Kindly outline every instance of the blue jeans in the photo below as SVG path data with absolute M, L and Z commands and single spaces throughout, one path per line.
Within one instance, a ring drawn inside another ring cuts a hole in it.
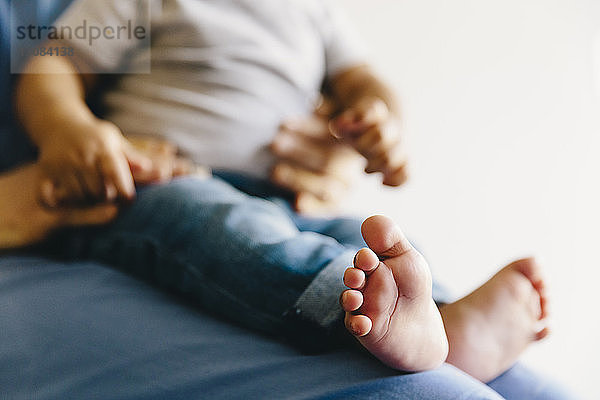
M 178 179 L 167 185 L 146 187 L 140 190 L 136 202 L 119 216 L 115 223 L 107 227 L 72 231 L 53 240 L 52 247 L 61 249 L 59 253 L 77 259 L 91 259 L 119 267 L 193 299 L 205 309 L 254 329 L 276 334 L 292 335 L 305 344 L 322 343 L 313 336 L 328 334 L 340 328 L 343 315 L 339 305 L 339 297 L 344 288 L 342 278 L 344 270 L 350 265 L 357 250 L 365 245 L 360 234 L 360 221 L 346 218 L 330 219 L 314 219 L 301 216 L 292 211 L 286 199 L 287 193 L 265 182 L 223 173 L 222 178 L 201 179 L 191 178 Z
M 60 255 L 76 259 L 91 259 L 113 265 L 188 297 L 210 312 L 236 321 L 244 326 L 270 333 L 288 336 L 306 325 L 308 331 L 330 332 L 338 326 L 343 317 L 337 300 L 344 287 L 342 280 L 343 271 L 351 264 L 355 252 L 363 245 L 358 221 L 350 219 L 325 220 L 317 221 L 296 216 L 280 197 L 269 200 L 245 194 L 219 178 L 204 179 L 184 178 L 162 186 L 150 186 L 140 190 L 136 202 L 124 211 L 111 226 L 66 232 L 52 240 L 50 247 Z
M 264 182 L 251 180 L 235 175 L 221 174 L 229 183 L 219 178 L 201 180 L 193 178 L 178 179 L 167 185 L 146 187 L 140 190 L 136 202 L 121 213 L 115 222 L 107 227 L 83 229 L 62 233 L 49 242 L 49 247 L 60 256 L 78 259 L 90 259 L 113 265 L 193 300 L 206 310 L 256 330 L 287 337 L 303 346 L 312 345 L 315 351 L 339 339 L 335 332 L 342 327 L 342 312 L 337 302 L 344 287 L 341 277 L 357 250 L 364 245 L 360 232 L 360 221 L 352 219 L 315 219 L 299 216 L 291 210 L 286 200 L 286 194 Z M 553 389 L 548 381 L 538 378 L 522 366 L 517 366 L 486 386 L 469 379 L 447 379 L 447 390 L 468 391 L 475 398 L 500 398 L 497 392 L 509 399 L 569 399 L 565 394 L 553 397 L 548 393 L 561 393 Z M 415 377 L 411 381 L 423 390 L 435 383 Z M 446 366 L 441 372 L 422 376 L 442 377 L 450 371 L 455 375 L 460 373 Z M 454 388 L 456 382 L 464 382 Z

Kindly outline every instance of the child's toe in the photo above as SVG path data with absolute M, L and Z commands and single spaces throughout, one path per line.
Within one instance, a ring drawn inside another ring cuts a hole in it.
M 340 303 L 344 311 L 349 312 L 355 311 L 361 307 L 363 303 L 363 296 L 360 291 L 352 290 L 347 290 L 342 293 L 340 299 Z
M 345 323 L 346 328 L 354 335 L 357 336 L 364 336 L 368 334 L 371 330 L 372 326 L 372 322 L 367 316 L 363 315 L 354 315 L 346 312 Z
M 536 290 L 541 291 L 545 288 L 545 282 L 542 269 L 539 265 L 534 258 L 524 258 L 526 259 L 521 259 L 512 263 L 507 267 L 515 269 L 520 272 L 527 277 Z
M 361 233 L 367 245 L 371 249 L 378 255 L 386 258 L 399 256 L 411 249 L 412 246 L 399 228 L 390 218 L 379 215 L 375 215 L 364 221 L 361 227 Z
M 344 284 L 348 287 L 352 289 L 356 289 L 358 290 L 362 289 L 366 281 L 366 276 L 364 271 L 360 269 L 354 268 L 348 268 L 344 274 Z
M 359 250 L 356 255 L 354 259 L 354 267 L 363 271 L 366 273 L 369 273 L 375 270 L 379 264 L 379 259 L 375 253 L 371 249 L 367 248 L 362 248 L 364 249 Z

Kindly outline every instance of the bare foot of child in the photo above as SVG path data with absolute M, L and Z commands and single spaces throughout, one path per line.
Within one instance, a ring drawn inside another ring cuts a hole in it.
M 450 346 L 447 361 L 483 382 L 488 382 L 507 370 L 529 344 L 546 337 L 549 331 L 542 321 L 547 315 L 547 301 L 544 289 L 544 282 L 538 265 L 531 259 L 524 259 L 515 262 L 502 269 L 486 283 L 469 295 L 454 303 L 443 306 L 440 310 L 443 318 Z
M 394 222 L 384 216 L 375 216 L 366 220 L 362 226 L 362 234 L 369 248 L 362 249 L 355 256 L 354 267 L 346 270 L 343 283 L 351 289 L 344 291 L 341 297 L 342 308 L 346 311 L 345 322 L 346 327 L 368 351 L 388 366 L 404 371 L 421 371 L 436 368 L 446 359 L 448 348 L 447 339 L 439 312 L 432 299 L 431 286 L 431 275 L 425 260 L 411 245 Z

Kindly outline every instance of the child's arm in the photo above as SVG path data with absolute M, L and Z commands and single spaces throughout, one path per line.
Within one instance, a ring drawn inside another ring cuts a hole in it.
M 17 85 L 15 98 L 17 115 L 32 140 L 39 148 L 40 153 L 39 160 L 46 176 L 42 189 L 42 199 L 50 206 L 55 206 L 62 202 L 76 202 L 113 200 L 117 198 L 130 201 L 135 195 L 134 181 L 131 172 L 132 168 L 148 168 L 149 161 L 134 151 L 114 124 L 98 119 L 91 111 L 86 103 L 86 86 L 94 83 L 96 77 L 80 75 L 70 61 L 62 57 L 37 57 L 31 61 L 27 67 L 27 74 L 22 75 Z
M 369 173 L 382 172 L 384 176 L 383 183 L 390 186 L 399 186 L 407 180 L 406 161 L 401 142 L 400 115 L 399 106 L 395 97 L 391 90 L 375 76 L 367 66 L 358 66 L 341 72 L 327 82 L 327 86 L 340 110 L 339 115 L 333 119 L 330 125 L 332 133 L 350 144 L 369 161 L 365 171 Z

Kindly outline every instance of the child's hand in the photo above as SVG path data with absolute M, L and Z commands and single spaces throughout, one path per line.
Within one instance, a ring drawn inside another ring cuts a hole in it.
M 45 175 L 41 185 L 41 199 L 44 204 L 50 207 L 64 206 L 70 204 L 81 204 L 119 201 L 132 201 L 135 196 L 134 173 L 145 174 L 152 169 L 152 162 L 133 148 L 121 133 L 118 127 L 108 121 L 100 121 L 93 124 L 82 126 L 50 136 L 40 145 L 40 164 Z
M 330 124 L 330 131 L 336 137 L 348 143 L 367 159 L 368 163 L 365 169 L 367 173 L 383 172 L 383 184 L 390 186 L 398 186 L 403 184 L 407 178 L 406 158 L 401 145 L 401 131 L 399 122 L 383 101 L 377 98 L 369 98 L 361 101 L 332 120 Z

